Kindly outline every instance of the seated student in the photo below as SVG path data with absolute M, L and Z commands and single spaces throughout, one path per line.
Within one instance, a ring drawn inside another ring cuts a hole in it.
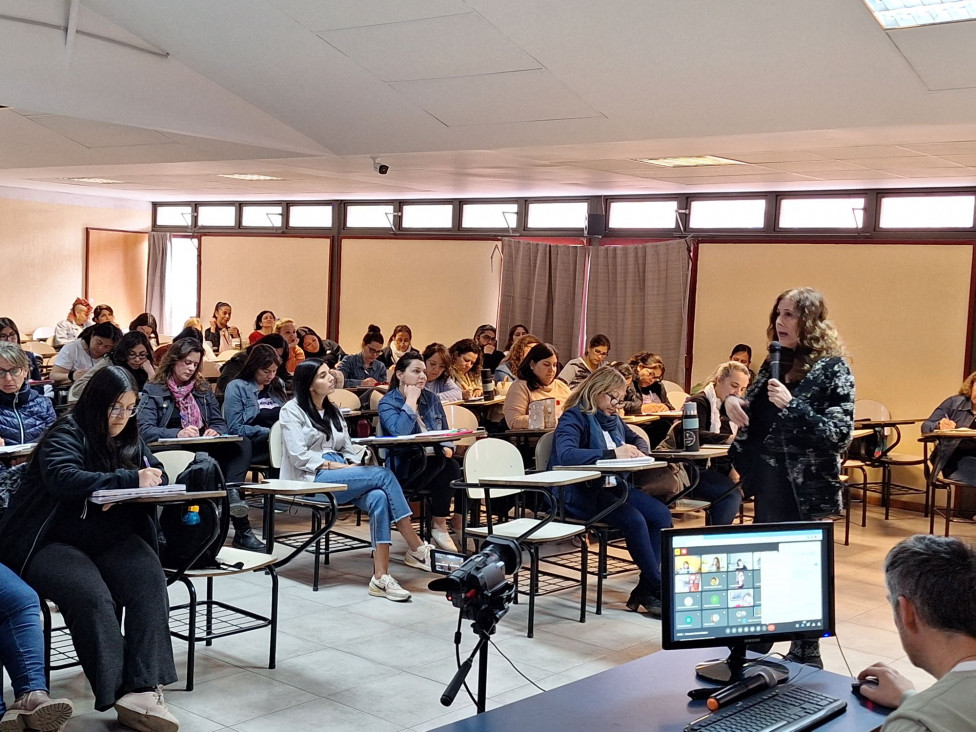
M 92 311 L 92 305 L 85 299 L 80 297 L 75 299 L 66 318 L 56 324 L 52 343 L 55 348 L 59 348 L 76 339 L 85 328 L 95 324 L 90 318 Z
M 0 317 L 0 342 L 7 342 L 21 348 L 21 338 L 18 327 L 14 321 L 10 318 L 4 317 Z M 29 380 L 41 380 L 40 361 L 36 354 L 25 351 L 29 364 Z
M 129 323 L 129 331 L 137 330 L 143 333 L 148 338 L 152 348 L 158 348 L 160 344 L 156 318 L 151 313 L 143 312 Z
M 411 512 L 400 486 L 392 472 L 385 468 L 367 465 L 370 455 L 366 447 L 352 444 L 345 420 L 328 398 L 335 388 L 333 378 L 327 364 L 318 359 L 309 359 L 298 365 L 294 380 L 294 398 L 283 406 L 280 413 L 284 457 L 281 469 L 281 479 L 346 484 L 347 490 L 336 495 L 340 503 L 354 505 L 369 513 L 374 572 L 369 584 L 369 595 L 396 601 L 407 601 L 412 597 L 390 574 L 391 523 L 395 523 L 408 548 L 402 561 L 408 566 L 430 572 L 430 545 L 420 540 L 411 523 Z
M 477 328 L 473 340 L 477 345 L 481 353 L 482 368 L 487 368 L 493 373 L 504 357 L 504 352 L 497 350 L 497 332 L 495 327 L 490 324 L 483 324 Z
M 388 369 L 394 365 L 402 356 L 412 348 L 412 332 L 408 325 L 403 324 L 399 324 L 394 327 L 393 332 L 386 346 L 383 350 L 378 358 Z
M 204 333 L 205 340 L 209 342 L 214 352 L 218 354 L 226 350 L 240 350 L 240 333 L 238 328 L 229 324 L 232 313 L 232 308 L 227 302 L 217 302 L 209 326 Z
M 111 306 L 104 304 L 100 304 L 95 306 L 92 313 L 92 317 L 95 323 L 109 322 L 114 324 L 114 311 Z
M 556 378 L 564 382 L 572 389 L 584 380 L 591 373 L 600 367 L 609 354 L 610 342 L 606 335 L 598 334 L 590 338 L 586 349 L 582 357 L 575 358 L 569 361 Z
M 425 348 L 422 355 L 425 363 L 427 380 L 424 389 L 435 394 L 442 403 L 446 402 L 459 401 L 463 398 L 461 389 L 450 376 L 450 368 L 451 358 L 445 345 L 438 343 L 432 343 Z
M 273 349 L 283 364 L 287 347 L 284 339 L 280 334 L 273 334 L 263 337 L 256 343 L 251 345 L 246 349 L 236 354 L 221 367 L 219 376 L 214 389 L 217 399 L 223 399 L 226 390 L 231 381 L 237 377 L 244 365 L 251 350 L 257 345 L 268 345 Z M 290 383 L 291 377 L 282 366 L 279 366 L 277 375 L 286 385 Z
M 629 363 L 635 369 L 637 377 L 634 387 L 642 402 L 641 413 L 654 413 L 662 411 L 671 411 L 675 409 L 669 401 L 662 382 L 665 369 L 663 361 L 658 355 L 648 352 L 641 352 L 631 357 Z
M 101 323 L 87 328 L 74 340 L 61 349 L 55 358 L 50 377 L 57 383 L 66 384 L 73 382 L 94 366 L 98 360 L 107 355 L 121 337 L 121 333 L 117 327 L 110 323 Z
M 513 382 L 517 379 L 518 370 L 525 356 L 529 350 L 540 342 L 538 338 L 530 334 L 523 334 L 514 341 L 507 353 L 505 358 L 494 372 L 494 379 L 496 383 Z
M 0 563 L 0 663 L 11 679 L 15 700 L 7 709 L 0 694 L 0 730 L 44 729 L 61 730 L 73 713 L 73 705 L 69 699 L 51 699 L 45 675 L 44 641 L 40 602 L 35 592 L 9 568 Z
M 454 343 L 449 350 L 451 362 L 450 369 L 450 376 L 457 384 L 461 388 L 464 399 L 472 399 L 483 396 L 483 391 L 481 379 L 482 359 L 482 353 L 475 341 L 470 339 L 463 339 Z
M 284 370 L 290 375 L 294 374 L 295 369 L 299 363 L 305 359 L 305 354 L 299 344 L 299 339 L 297 333 L 297 329 L 294 320 L 287 318 L 283 318 L 276 321 L 274 328 L 276 333 L 284 338 L 286 345 L 286 355 L 284 363 Z
M 418 351 L 410 351 L 396 362 L 388 393 L 379 401 L 378 409 L 384 435 L 399 436 L 449 429 L 446 415 L 439 399 L 424 390 L 427 380 L 425 363 Z M 455 491 L 451 483 L 461 477 L 460 466 L 454 458 L 454 443 L 443 443 L 438 446 L 430 446 L 423 471 L 414 481 L 430 492 L 432 520 L 431 537 L 438 548 L 450 551 L 458 550 L 448 531 L 447 521 Z M 399 478 L 414 475 L 425 457 L 418 454 L 397 454 L 392 450 L 386 463 Z
M 750 386 L 756 377 L 756 372 L 751 368 L 752 350 L 750 346 L 746 344 L 736 344 L 732 350 L 729 360 L 738 362 L 744 365 L 750 373 Z
M 228 433 L 228 428 L 209 383 L 199 375 L 203 346 L 192 337 L 175 340 L 159 365 L 154 377 L 145 385 L 139 402 L 138 425 L 142 438 L 151 443 L 163 438 L 217 436 Z M 206 443 L 194 445 L 192 449 L 205 451 L 218 462 L 228 485 L 245 480 L 251 457 L 250 441 L 244 440 L 240 442 Z M 254 536 L 248 518 L 248 508 L 238 488 L 229 487 L 227 491 L 230 508 L 231 520 L 235 530 L 232 546 L 252 551 L 265 551 L 265 545 Z
M 29 371 L 29 363 L 26 353 L 14 344 L 0 341 L 0 439 L 0 444 L 12 445 L 36 442 L 44 432 L 55 420 L 55 413 L 51 400 L 30 388 L 27 378 Z
M 86 502 L 94 491 L 156 486 L 168 481 L 160 464 L 140 438 L 133 416 L 138 398 L 127 371 L 113 365 L 100 370 L 90 381 L 73 412 L 61 417 L 41 440 L 30 462 L 25 481 L 13 497 L 0 539 L 0 557 L 7 566 L 22 567 L 22 577 L 43 598 L 55 603 L 63 615 L 79 659 L 94 693 L 94 708 L 102 712 L 114 706 L 121 724 L 134 729 L 176 731 L 180 726 L 163 701 L 161 686 L 177 681 L 170 636 L 166 579 L 155 550 L 155 507 L 150 504 L 123 504 L 106 511 Z
M 528 327 L 520 323 L 512 326 L 509 331 L 507 340 L 504 348 L 504 352 L 507 357 L 515 341 L 519 338 L 529 333 Z
M 558 355 L 553 345 L 540 343 L 532 347 L 526 354 L 518 370 L 518 378 L 509 389 L 504 405 L 505 422 L 510 430 L 520 430 L 529 429 L 529 406 L 531 402 L 551 398 L 555 399 L 556 403 L 555 407 L 556 419 L 560 418 L 571 390 L 565 383 L 555 378 L 558 361 Z
M 608 364 L 624 377 L 626 384 L 626 396 L 624 401 L 620 406 L 619 412 L 623 415 L 636 415 L 641 413 L 642 399 L 634 384 L 636 376 L 636 371 L 629 363 L 621 361 L 614 361 Z
M 277 376 L 282 359 L 270 345 L 256 344 L 248 350 L 248 356 L 238 376 L 228 384 L 224 395 L 223 410 L 229 432 L 249 439 L 252 447 L 252 463 L 266 463 L 269 458 L 268 441 L 271 427 L 278 421 L 280 409 L 287 400 L 284 383 Z
M 619 373 L 610 367 L 602 367 L 589 376 L 569 397 L 554 434 L 551 465 L 590 465 L 601 459 L 641 457 L 649 451 L 648 445 L 622 422 L 616 411 L 625 398 L 625 381 Z M 628 551 L 641 572 L 639 581 L 627 601 L 627 608 L 636 612 L 642 607 L 653 617 L 661 617 L 660 531 L 671 526 L 670 511 L 661 501 L 639 490 L 631 489 L 625 503 L 606 516 L 603 520 L 623 533 Z M 559 488 L 568 516 L 584 520 L 596 515 L 616 501 L 618 497 L 604 487 L 602 480 Z
M 217 361 L 217 356 L 210 342 L 204 337 L 201 319 L 196 317 L 191 317 L 185 321 L 183 330 L 174 337 L 173 341 L 188 337 L 193 337 L 202 343 L 204 350 L 204 360 L 209 361 Z M 158 348 L 155 355 L 157 363 L 161 362 L 166 346 L 163 346 L 162 354 Z
M 330 369 L 335 369 L 339 361 L 347 356 L 336 341 L 321 338 L 311 327 L 303 326 L 297 329 L 299 343 L 307 358 L 319 358 L 329 365 Z M 336 386 L 341 389 L 341 384 Z
M 976 372 L 973 372 L 963 381 L 958 393 L 944 400 L 921 426 L 922 435 L 936 431 L 960 428 L 970 428 L 976 426 Z M 972 438 L 940 439 L 933 457 L 934 474 L 940 475 L 972 485 L 976 485 L 976 439 Z
M 274 327 L 277 319 L 274 313 L 269 310 L 263 310 L 256 316 L 254 330 L 249 336 L 249 344 L 252 345 L 258 341 L 261 337 L 274 333 Z
M 152 352 L 148 339 L 141 331 L 134 330 L 123 335 L 106 357 L 99 360 L 94 367 L 75 380 L 68 394 L 68 400 L 69 404 L 76 402 L 92 376 L 101 369 L 109 365 L 117 365 L 127 370 L 135 382 L 137 388 L 140 392 L 147 382 L 155 373 L 155 366 Z
M 707 380 L 703 389 L 688 399 L 696 405 L 699 422 L 699 436 L 701 444 L 732 444 L 739 427 L 728 419 L 725 409 L 725 399 L 730 395 L 742 397 L 749 383 L 749 370 L 741 363 L 730 361 L 719 365 Z M 720 500 L 712 505 L 706 513 L 706 524 L 730 524 L 739 511 L 742 496 L 739 490 L 730 490 L 735 483 L 739 482 L 739 477 L 728 458 L 719 458 L 711 461 L 709 469 L 700 469 L 699 485 L 693 493 L 694 498 L 711 501 Z
M 338 370 L 342 373 L 347 387 L 370 387 L 386 382 L 387 374 L 387 368 L 378 358 L 384 348 L 384 338 L 378 326 L 372 324 L 368 327 L 367 332 L 362 341 L 362 352 L 349 355 L 339 363 Z M 368 404 L 368 396 L 366 402 Z

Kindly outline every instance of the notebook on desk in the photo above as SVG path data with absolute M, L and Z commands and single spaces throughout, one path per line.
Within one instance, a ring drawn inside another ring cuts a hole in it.
M 158 496 L 186 494 L 186 484 L 169 484 L 150 487 L 127 489 L 97 490 L 89 498 L 90 503 L 101 504 L 115 503 L 123 500 L 151 496 Z
M 636 458 L 623 458 L 601 459 L 596 461 L 595 465 L 598 467 L 636 467 L 650 465 L 658 462 L 654 457 L 647 456 Z

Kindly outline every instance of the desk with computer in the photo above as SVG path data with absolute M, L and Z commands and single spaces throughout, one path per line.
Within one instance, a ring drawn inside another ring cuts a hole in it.
M 663 651 L 567 685 L 449 725 L 443 730 L 578 729 L 615 728 L 698 732 L 795 732 L 821 726 L 825 732 L 867 732 L 880 726 L 889 710 L 871 704 L 853 692 L 850 677 L 788 662 L 779 662 L 748 652 L 749 647 L 780 641 L 813 640 L 834 635 L 833 528 L 831 521 L 699 527 L 662 532 Z M 709 659 L 722 646 L 730 649 L 727 658 Z

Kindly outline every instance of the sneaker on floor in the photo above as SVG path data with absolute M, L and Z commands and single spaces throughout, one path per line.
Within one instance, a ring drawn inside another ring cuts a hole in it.
M 56 732 L 62 729 L 74 712 L 72 702 L 67 699 L 51 699 L 45 690 L 35 690 L 23 694 L 9 707 L 0 720 L 0 732 L 19 732 L 25 729 L 46 732 Z
M 114 705 L 120 724 L 140 732 L 177 732 L 179 728 L 179 722 L 169 711 L 164 702 L 162 689 L 160 685 L 155 691 L 143 692 L 130 692 L 118 700 Z
M 392 601 L 399 602 L 404 602 L 410 600 L 412 596 L 410 592 L 401 587 L 397 581 L 389 575 L 385 574 L 378 579 L 374 577 L 371 578 L 368 590 L 370 595 L 376 597 L 384 597 Z
M 431 533 L 431 537 L 437 548 L 447 551 L 454 552 L 458 552 L 458 548 L 454 541 L 448 532 L 437 528 L 432 528 Z
M 407 566 L 424 571 L 432 572 L 431 559 L 431 551 L 434 547 L 430 544 L 425 542 L 415 550 L 406 549 L 403 560 Z

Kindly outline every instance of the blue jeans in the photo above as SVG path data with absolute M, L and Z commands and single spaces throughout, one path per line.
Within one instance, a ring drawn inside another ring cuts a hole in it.
M 738 513 L 741 504 L 742 496 L 738 490 L 732 490 L 733 482 L 728 476 L 711 469 L 701 469 L 699 482 L 692 494 L 694 498 L 701 500 L 714 501 L 724 495 L 721 499 L 714 503 L 706 513 L 706 525 L 730 525 Z
M 0 563 L 0 662 L 11 678 L 15 698 L 29 691 L 48 690 L 44 670 L 43 636 L 40 613 L 40 604 L 37 594 L 11 570 Z M 6 710 L 0 693 L 0 715 Z
M 659 593 L 661 580 L 660 565 L 661 539 L 660 530 L 671 526 L 671 515 L 669 509 L 659 500 L 639 490 L 631 488 L 626 502 L 603 518 L 604 522 L 621 531 L 624 537 L 628 551 L 641 572 L 641 583 L 648 588 Z M 562 490 L 567 514 L 577 519 L 589 519 L 616 502 L 617 497 L 608 491 L 589 484 L 565 486 Z
M 368 466 L 352 466 L 335 470 L 318 470 L 315 478 L 315 482 L 345 484 L 348 490 L 335 494 L 340 504 L 352 504 L 367 512 L 370 518 L 371 542 L 374 548 L 381 543 L 392 544 L 391 524 L 412 515 L 400 485 L 392 471 L 382 467 Z

